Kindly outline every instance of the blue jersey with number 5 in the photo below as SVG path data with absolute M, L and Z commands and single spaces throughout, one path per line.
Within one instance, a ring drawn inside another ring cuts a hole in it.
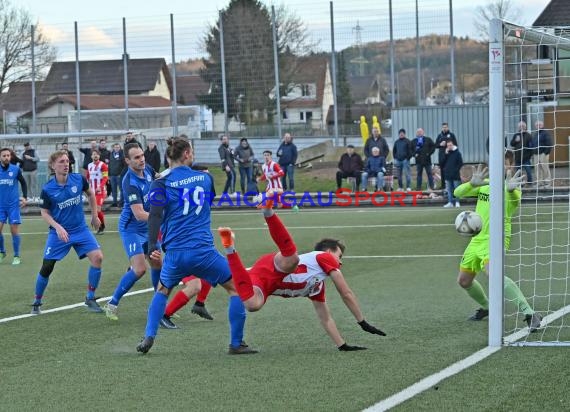
M 207 173 L 193 170 L 186 166 L 180 166 L 172 169 L 164 176 L 152 183 L 150 191 L 150 204 L 164 205 L 161 228 L 162 236 L 162 245 L 164 250 L 193 250 L 201 248 L 214 248 L 214 239 L 210 228 L 211 224 L 210 208 L 214 192 L 212 177 Z

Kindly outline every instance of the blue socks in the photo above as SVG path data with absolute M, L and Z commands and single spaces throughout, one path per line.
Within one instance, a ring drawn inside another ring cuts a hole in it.
M 95 291 L 97 288 L 100 280 L 101 274 L 101 268 L 97 268 L 90 266 L 88 272 L 88 287 L 87 296 L 86 294 L 87 299 L 94 299 L 95 297 Z
M 13 235 L 12 238 L 14 252 L 14 256 L 19 257 L 20 255 L 20 249 L 21 237 L 18 233 L 18 235 Z M 3 250 L 3 238 L 2 241 L 0 243 L 0 251 Z
M 1 232 L 0 235 L 0 253 L 5 253 L 4 237 Z
M 230 345 L 233 347 L 239 347 L 243 340 L 245 322 L 246 318 L 246 311 L 242 301 L 239 296 L 231 296 L 229 300 L 228 309 L 228 317 L 230 325 Z
M 136 282 L 138 278 L 133 270 L 129 269 L 123 276 L 120 281 L 109 303 L 113 305 L 117 305 L 124 294 L 128 292 Z
M 49 281 L 49 277 L 46 277 L 42 276 L 38 273 L 36 281 L 35 292 L 35 297 L 34 304 L 38 304 L 40 303 L 44 293 Z
M 156 291 L 160 277 L 161 270 L 160 268 L 156 268 L 156 269 L 151 267 L 151 280 L 154 290 Z
M 159 323 L 164 314 L 168 300 L 168 296 L 164 294 L 159 292 L 155 292 L 148 309 L 148 315 L 146 327 L 145 332 L 145 337 L 155 337 L 159 326 Z

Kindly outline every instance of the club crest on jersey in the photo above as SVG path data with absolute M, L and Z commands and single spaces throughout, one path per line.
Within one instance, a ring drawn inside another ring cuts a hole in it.
M 147 175 L 146 178 L 147 181 L 150 182 L 152 181 L 152 177 L 149 175 Z
M 11 171 L 7 174 L 11 177 L 13 176 L 13 172 Z
M 72 186 L 71 189 L 72 193 L 77 193 L 78 189 L 77 186 Z

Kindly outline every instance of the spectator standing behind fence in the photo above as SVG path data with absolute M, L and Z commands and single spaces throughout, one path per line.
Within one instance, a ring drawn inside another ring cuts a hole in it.
M 372 130 L 372 134 L 366 142 L 364 149 L 364 155 L 366 159 L 372 155 L 371 150 L 374 147 L 378 147 L 380 150 L 380 156 L 387 158 L 389 154 L 389 147 L 385 138 L 382 137 L 380 133 L 380 128 L 377 126 L 373 126 Z
M 146 149 L 144 152 L 145 162 L 153 168 L 156 173 L 160 172 L 161 160 L 161 156 L 155 141 L 149 141 Z
M 254 152 L 248 142 L 247 138 L 240 139 L 240 144 L 236 148 L 234 152 L 235 154 L 235 158 L 238 162 L 238 168 L 240 175 L 240 184 L 241 192 L 244 193 L 248 192 L 253 182 L 253 165 L 252 161 L 254 157 Z
M 455 206 L 456 207 L 460 207 L 460 203 L 454 196 L 454 191 L 461 183 L 460 171 L 463 164 L 462 156 L 458 148 L 454 143 L 452 137 L 446 140 L 446 151 L 440 167 L 442 171 L 442 181 L 444 181 L 447 189 L 448 203 L 443 206 L 447 208 Z
M 444 161 L 447 151 L 447 140 L 451 139 L 454 145 L 458 146 L 457 140 L 455 134 L 449 130 L 449 127 L 447 122 L 442 123 L 442 128 L 439 134 L 436 139 L 435 144 L 438 150 L 438 162 L 440 169 L 442 178 L 441 181 L 442 189 L 445 188 L 445 180 L 444 176 L 445 174 L 443 165 Z
M 385 157 L 380 156 L 380 149 L 377 147 L 372 147 L 372 155 L 366 159 L 364 170 L 361 175 L 362 183 L 362 192 L 367 190 L 368 177 L 371 176 L 376 178 L 376 185 L 375 190 L 383 190 L 384 186 L 384 176 L 386 172 L 386 168 Z
M 106 139 L 100 139 L 99 145 L 99 149 L 100 159 L 103 162 L 108 166 L 110 161 L 110 151 L 107 149 L 106 144 Z
M 285 133 L 282 142 L 279 147 L 276 154 L 278 158 L 278 162 L 285 175 L 281 178 L 283 189 L 285 190 L 294 191 L 294 172 L 297 161 L 298 153 L 296 145 L 292 141 L 292 137 L 290 133 Z
M 527 175 L 527 183 L 531 184 L 533 182 L 531 160 L 536 151 L 532 146 L 532 136 L 528 132 L 526 123 L 522 120 L 518 125 L 519 131 L 512 137 L 510 144 L 513 149 L 514 154 L 515 166 L 517 170 L 524 168 Z
M 533 162 L 536 166 L 537 185 L 547 188 L 551 188 L 551 175 L 549 165 L 550 163 L 549 158 L 553 145 L 552 139 L 550 133 L 544 129 L 544 125 L 541 120 L 537 120 L 535 123 L 536 130 L 533 137 L 533 147 L 537 147 L 538 153 L 533 156 L 534 160 Z
M 414 155 L 417 171 L 417 180 L 416 191 L 422 191 L 422 177 L 423 171 L 425 168 L 428 180 L 428 189 L 434 189 L 434 184 L 432 172 L 432 167 L 431 156 L 435 150 L 435 143 L 431 138 L 424 135 L 424 131 L 422 128 L 418 128 L 416 132 L 416 137 L 412 141 L 412 150 L 414 150 Z
M 68 143 L 63 142 L 61 146 L 61 149 L 66 151 L 68 155 L 69 161 L 69 169 L 71 173 L 75 172 L 75 169 L 76 161 L 72 151 L 68 148 Z
M 93 150 L 97 150 L 97 142 L 94 140 L 90 142 L 90 147 L 88 148 L 79 148 L 79 150 L 84 156 L 83 158 L 81 172 L 82 176 L 86 177 L 89 163 L 91 163 L 92 160 L 91 155 Z
M 40 160 L 35 151 L 31 146 L 29 142 L 24 143 L 24 152 L 22 156 L 22 167 L 23 175 L 27 185 L 28 191 L 29 201 L 38 197 L 37 178 L 37 169 L 39 160 Z
M 398 131 L 399 137 L 394 143 L 392 152 L 398 180 L 400 189 L 403 190 L 411 191 L 411 175 L 410 160 L 415 152 L 412 149 L 410 140 L 406 136 L 406 130 L 402 128 Z M 404 187 L 403 174 L 405 177 L 406 184 Z
M 361 177 L 361 173 L 364 167 L 362 159 L 360 155 L 356 153 L 353 145 L 347 145 L 346 152 L 340 158 L 338 165 L 338 169 L 336 176 L 337 189 L 341 188 L 343 178 L 353 177 L 356 181 L 356 189 L 360 187 Z
M 125 160 L 124 153 L 119 143 L 115 143 L 112 147 L 109 164 L 109 178 L 111 183 L 112 207 L 117 207 L 123 203 L 123 197 L 121 192 L 119 201 L 119 190 L 121 187 L 121 181 L 120 177 L 125 164 Z
M 236 177 L 234 159 L 234 151 L 230 148 L 229 143 L 229 138 L 227 135 L 223 135 L 220 139 L 221 143 L 218 148 L 219 158 L 220 156 L 222 170 L 224 170 L 226 174 L 227 179 L 222 193 L 229 193 L 230 195 L 235 193 L 235 183 Z

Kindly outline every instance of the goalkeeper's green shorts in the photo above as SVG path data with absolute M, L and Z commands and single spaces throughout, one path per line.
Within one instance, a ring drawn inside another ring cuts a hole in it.
M 485 264 L 489 263 L 489 239 L 483 240 L 483 241 L 472 239 L 464 252 L 460 265 L 460 270 L 475 275 L 485 269 Z

